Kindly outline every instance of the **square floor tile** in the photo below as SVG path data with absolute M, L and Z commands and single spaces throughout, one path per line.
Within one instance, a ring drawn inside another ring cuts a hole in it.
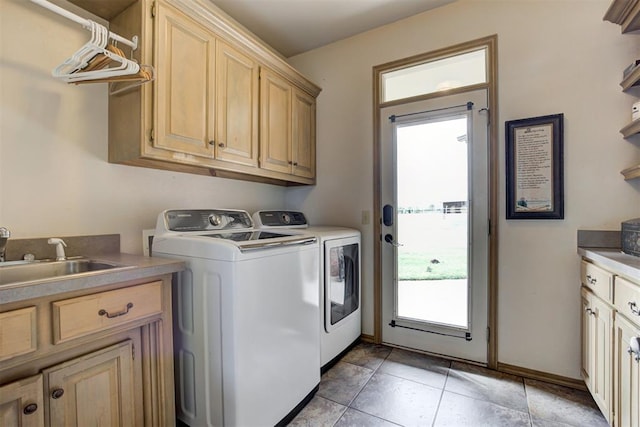
M 321 397 L 316 394 L 312 400 L 306 405 L 288 425 L 294 427 L 330 427 L 334 425 L 343 414 L 347 408 L 344 406 L 329 400 Z
M 387 374 L 375 373 L 350 406 L 355 409 L 382 419 L 405 426 L 429 426 L 433 421 L 442 390 Z
M 519 411 L 512 409 L 483 400 L 479 400 L 445 391 L 439 406 L 434 425 L 436 427 L 443 427 L 447 426 L 456 427 L 487 427 L 491 426 L 500 427 L 506 426 L 513 427 L 530 427 L 530 420 L 528 412 Z
M 423 384 L 442 389 L 445 383 L 451 362 L 443 359 L 405 350 L 394 348 L 387 358 L 377 371 L 379 372 L 418 382 Z
M 349 408 L 348 408 L 336 424 L 335 427 L 397 427 L 398 425 L 374 416 Z
M 445 390 L 469 397 L 494 403 L 509 408 L 524 412 L 528 411 L 527 401 L 523 379 L 517 376 L 498 372 L 474 365 L 458 362 L 454 362 L 451 367 L 447 381 L 445 386 Z
M 380 366 L 391 352 L 391 348 L 386 346 L 367 343 L 359 343 L 344 356 L 341 361 L 353 364 L 375 370 Z
M 339 362 L 328 371 L 322 375 L 321 382 L 317 394 L 322 397 L 329 399 L 340 404 L 347 405 L 354 399 L 373 374 L 372 370 L 348 363 Z
M 606 427 L 608 424 L 590 394 L 586 391 L 569 388 L 533 380 L 525 379 L 525 386 L 531 415 L 534 426 L 551 426 L 556 425 Z

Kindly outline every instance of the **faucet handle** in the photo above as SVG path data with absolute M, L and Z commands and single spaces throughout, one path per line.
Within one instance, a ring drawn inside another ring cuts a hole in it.
M 49 238 L 47 242 L 52 245 L 56 245 L 56 260 L 58 261 L 62 261 L 66 260 L 66 257 L 64 249 L 67 245 L 66 244 L 62 239 L 58 238 Z
M 0 238 L 9 238 L 11 235 L 10 230 L 5 227 L 0 227 Z

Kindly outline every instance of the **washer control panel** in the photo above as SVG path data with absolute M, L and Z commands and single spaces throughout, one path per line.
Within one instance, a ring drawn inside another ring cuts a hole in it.
M 206 231 L 217 230 L 240 229 L 250 229 L 254 227 L 250 215 L 245 211 L 235 210 L 201 209 L 199 210 L 169 210 L 164 212 L 164 223 L 166 230 L 173 231 Z
M 306 228 L 308 225 L 306 218 L 302 212 L 294 211 L 287 211 L 269 210 L 267 211 L 258 211 L 253 216 L 254 221 L 258 227 L 265 227 L 263 228 L 274 227 L 301 228 Z

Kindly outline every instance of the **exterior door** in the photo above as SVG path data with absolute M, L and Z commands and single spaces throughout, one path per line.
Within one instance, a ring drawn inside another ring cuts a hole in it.
M 488 255 L 489 208 L 487 91 L 485 89 L 381 108 L 381 212 L 382 316 L 382 341 L 389 344 L 483 363 L 487 362 Z

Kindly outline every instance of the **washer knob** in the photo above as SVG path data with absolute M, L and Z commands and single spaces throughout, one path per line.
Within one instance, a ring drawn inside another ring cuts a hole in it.
M 287 213 L 282 213 L 281 217 L 281 221 L 285 224 L 290 224 L 291 220 L 290 215 Z
M 210 214 L 208 218 L 210 224 L 214 226 L 218 226 L 221 224 L 222 220 L 220 215 L 216 214 Z

